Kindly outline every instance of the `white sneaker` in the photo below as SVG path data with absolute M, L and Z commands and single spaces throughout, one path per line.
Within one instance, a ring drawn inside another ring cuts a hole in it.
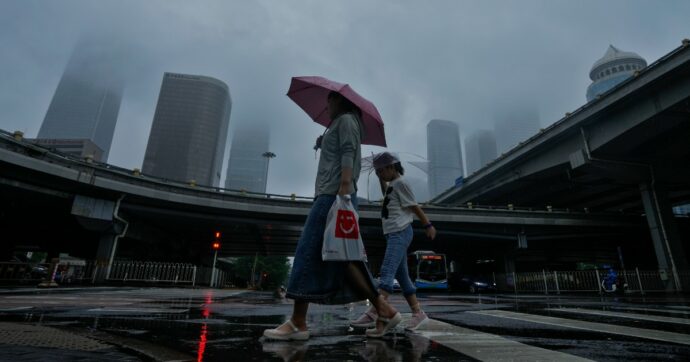
M 420 312 L 412 314 L 412 318 L 409 320 L 405 329 L 412 331 L 416 330 L 421 327 L 429 321 L 429 319 L 427 315 L 426 315 L 424 311 L 420 311 Z

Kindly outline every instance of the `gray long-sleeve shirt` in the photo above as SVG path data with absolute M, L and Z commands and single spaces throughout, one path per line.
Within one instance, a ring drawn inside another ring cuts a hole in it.
M 321 142 L 321 149 L 315 186 L 315 196 L 323 194 L 334 195 L 338 193 L 341 180 L 342 167 L 351 167 L 353 171 L 353 177 L 351 189 L 348 193 L 354 193 L 356 190 L 356 183 L 360 174 L 361 164 L 361 140 L 363 137 L 363 128 L 361 123 L 355 115 L 351 113 L 344 113 L 337 117 L 332 123 L 324 135 Z

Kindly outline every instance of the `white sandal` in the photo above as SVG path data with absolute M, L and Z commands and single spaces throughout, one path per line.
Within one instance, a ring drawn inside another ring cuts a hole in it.
M 282 325 L 287 324 L 291 329 L 291 331 L 287 332 L 280 330 L 280 326 L 274 329 L 269 329 L 265 330 L 263 335 L 268 339 L 277 340 L 289 341 L 290 340 L 296 340 L 301 341 L 308 340 L 310 336 L 309 331 L 300 331 L 294 324 L 290 318 L 289 320 Z
M 354 328 L 371 328 L 376 326 L 376 322 L 378 315 L 375 310 L 373 311 L 367 311 L 358 318 L 357 320 L 350 323 L 350 326 Z
M 383 322 L 383 327 L 380 331 L 376 328 L 372 329 L 366 329 L 366 337 L 376 338 L 380 338 L 384 336 L 388 331 L 393 329 L 400 323 L 402 319 L 401 315 L 398 311 L 392 318 L 385 318 L 379 316 L 377 320 Z

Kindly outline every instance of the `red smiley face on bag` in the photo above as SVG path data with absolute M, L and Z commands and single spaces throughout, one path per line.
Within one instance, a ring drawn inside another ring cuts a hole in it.
M 338 210 L 337 215 L 337 219 L 335 231 L 335 236 L 338 238 L 355 239 L 359 239 L 359 233 L 357 221 L 355 215 L 352 211 L 348 210 Z

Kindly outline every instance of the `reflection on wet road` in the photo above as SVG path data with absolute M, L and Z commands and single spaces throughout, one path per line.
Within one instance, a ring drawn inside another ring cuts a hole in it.
M 42 351 L 53 354 L 90 353 L 93 358 L 122 359 L 126 356 L 136 359 L 216 361 L 224 360 L 287 361 L 313 360 L 400 361 L 552 360 L 566 361 L 603 360 L 681 360 L 690 353 L 690 301 L 677 296 L 659 296 L 648 298 L 625 298 L 569 296 L 564 297 L 489 295 L 420 294 L 420 300 L 433 321 L 415 333 L 401 330 L 380 340 L 365 338 L 363 331 L 350 329 L 347 325 L 368 307 L 365 303 L 334 306 L 311 305 L 308 322 L 313 338 L 304 342 L 273 342 L 262 339 L 262 332 L 283 322 L 291 312 L 291 301 L 273 299 L 272 294 L 237 290 L 135 288 L 90 288 L 52 291 L 18 290 L 0 292 L 0 321 L 13 326 L 22 325 L 28 328 L 51 328 L 58 334 L 83 337 L 112 347 L 106 350 L 80 351 L 78 347 L 53 343 L 46 348 L 45 336 L 37 330 L 32 340 L 12 332 L 12 328 L 0 328 L 0 351 L 0 359 L 15 358 L 31 346 L 33 355 L 40 356 Z M 394 294 L 392 301 L 402 312 L 407 312 L 403 297 Z

